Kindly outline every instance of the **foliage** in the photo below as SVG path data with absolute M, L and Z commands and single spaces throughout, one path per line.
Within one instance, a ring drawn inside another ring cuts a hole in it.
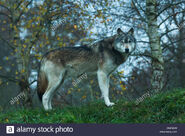
M 103 102 L 99 101 L 100 102 L 95 102 L 79 107 L 64 107 L 61 109 L 57 108 L 47 112 L 41 109 L 23 109 L 15 111 L 12 109 L 5 113 L 0 113 L 0 122 L 3 123 L 185 123 L 185 89 L 175 89 L 175 90 L 168 92 L 161 93 L 156 95 L 151 98 L 148 98 L 142 102 L 138 106 L 133 102 L 129 102 L 124 100 L 118 101 L 115 106 L 111 107 L 106 107 Z

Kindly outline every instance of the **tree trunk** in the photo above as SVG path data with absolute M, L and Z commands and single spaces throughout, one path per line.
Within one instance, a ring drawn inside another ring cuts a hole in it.
M 20 90 L 21 93 L 24 93 L 24 98 L 22 100 L 22 105 L 25 107 L 32 107 L 33 105 L 32 106 L 32 101 L 31 90 L 29 84 L 28 79 L 27 79 L 24 77 L 22 77 L 19 82 Z
M 16 58 L 17 58 L 16 60 L 19 74 L 20 78 L 19 76 L 19 81 L 20 93 L 23 93 L 24 95 L 24 99 L 23 97 L 21 102 L 23 106 L 28 107 L 32 106 L 32 102 L 31 91 L 29 84 L 28 77 L 29 79 L 29 61 L 30 57 L 29 56 L 29 52 L 25 53 L 21 50 L 23 49 L 22 45 L 18 45 L 16 49 L 17 49 Z M 17 39 L 20 43 L 20 39 L 17 38 Z M 14 38 L 15 40 L 15 37 Z
M 185 78 L 184 80 L 185 74 L 185 62 L 184 64 L 183 59 L 185 59 L 184 53 L 185 51 L 185 39 L 184 41 L 185 28 L 182 27 L 179 31 L 179 41 L 181 42 L 179 42 L 177 50 L 178 50 L 178 57 L 177 55 L 178 59 L 178 64 L 177 66 L 179 70 L 179 72 L 180 82 L 179 80 L 180 86 L 178 86 L 184 88 L 185 86 Z
M 163 63 L 164 63 L 162 54 L 162 50 L 161 48 L 159 35 L 158 31 L 157 18 L 157 0 L 146 0 L 146 12 L 147 22 L 148 26 L 147 33 L 149 37 L 149 41 L 152 55 L 152 71 L 151 84 L 152 88 L 151 88 L 153 93 L 159 92 L 163 87 L 163 72 L 164 68 Z
M 32 105 L 31 89 L 30 88 L 28 78 L 29 80 L 29 56 L 28 54 L 23 56 L 21 56 L 21 52 L 22 48 L 21 45 L 19 48 L 18 46 L 17 61 L 18 69 L 20 76 L 19 81 L 20 93 L 24 93 L 24 97 L 22 101 L 22 105 L 26 107 L 31 107 Z

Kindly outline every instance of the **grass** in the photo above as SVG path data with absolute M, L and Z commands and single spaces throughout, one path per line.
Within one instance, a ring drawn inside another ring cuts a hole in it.
M 15 110 L 4 113 L 0 113 L 0 123 L 185 123 L 185 89 L 176 89 L 176 90 L 168 92 L 155 95 L 150 98 L 146 98 L 144 101 L 137 105 L 136 103 L 122 100 L 118 101 L 115 106 L 111 107 L 106 107 L 102 101 L 95 102 L 79 107 L 65 107 L 62 109 L 57 108 L 47 112 L 42 109 L 23 109 Z

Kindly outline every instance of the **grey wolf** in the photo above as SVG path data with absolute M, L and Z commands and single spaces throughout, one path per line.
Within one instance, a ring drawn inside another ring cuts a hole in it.
M 38 77 L 38 90 L 37 88 L 38 95 L 43 105 L 45 110 L 51 110 L 52 106 L 51 101 L 54 93 L 57 89 L 64 81 L 66 79 L 70 77 L 77 78 L 81 75 L 85 73 L 92 74 L 97 74 L 97 77 L 102 96 L 106 105 L 111 106 L 115 104 L 109 100 L 109 78 L 111 73 L 121 64 L 126 61 L 129 55 L 133 52 L 136 47 L 136 41 L 134 37 L 134 30 L 132 27 L 126 34 L 119 27 L 116 34 L 112 36 L 99 41 L 93 44 L 85 46 L 73 47 L 66 47 L 53 50 L 45 54 L 42 59 L 40 63 L 40 67 Z

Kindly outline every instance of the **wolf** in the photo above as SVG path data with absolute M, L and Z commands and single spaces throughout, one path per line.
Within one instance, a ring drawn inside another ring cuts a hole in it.
M 109 100 L 109 81 L 111 73 L 120 65 L 125 62 L 131 53 L 135 50 L 136 46 L 136 40 L 134 36 L 134 29 L 132 28 L 127 32 L 123 32 L 119 27 L 116 34 L 94 43 L 89 45 L 76 47 L 65 47 L 53 50 L 47 53 L 42 57 L 38 74 L 37 92 L 45 110 L 51 110 L 52 106 L 51 101 L 54 94 L 57 89 L 64 81 L 66 79 L 70 77 L 77 78 L 81 75 L 85 73 L 92 74 L 97 74 L 98 83 L 101 91 L 102 96 L 106 105 L 108 106 L 112 106 L 115 104 Z

